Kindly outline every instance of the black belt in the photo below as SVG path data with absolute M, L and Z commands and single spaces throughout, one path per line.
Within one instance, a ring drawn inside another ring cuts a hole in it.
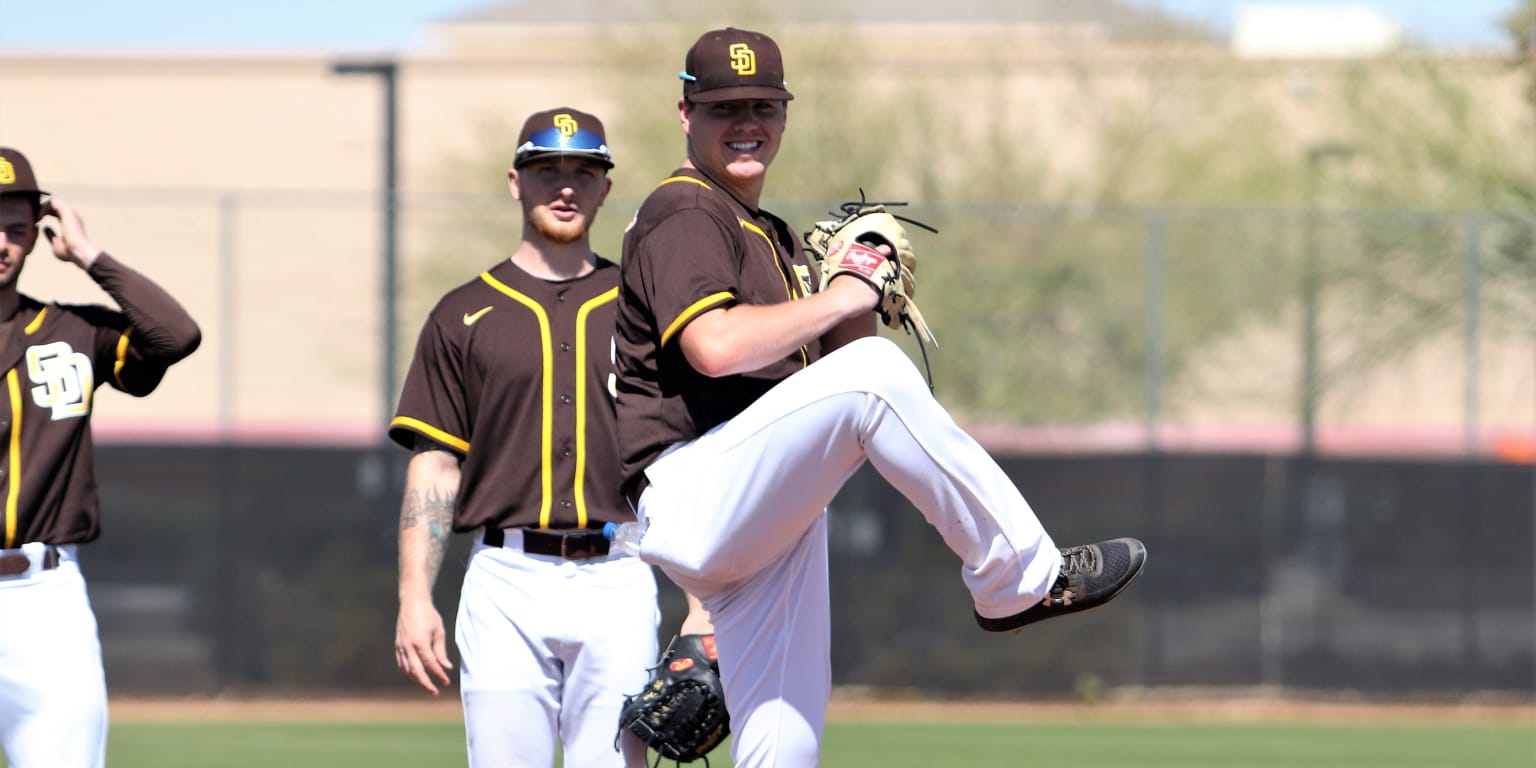
M 32 562 L 26 554 L 18 553 L 0 555 L 0 577 L 14 576 L 26 573 L 31 568 Z M 47 545 L 44 550 L 43 559 L 39 570 L 50 570 L 56 568 L 61 560 L 58 549 L 52 545 Z
M 568 560 L 580 560 L 608 556 L 611 542 L 598 530 L 588 530 L 548 531 L 544 530 L 522 529 L 523 552 L 531 554 L 558 557 Z M 500 528 L 486 527 L 483 540 L 487 546 L 502 547 L 505 543 L 505 532 Z

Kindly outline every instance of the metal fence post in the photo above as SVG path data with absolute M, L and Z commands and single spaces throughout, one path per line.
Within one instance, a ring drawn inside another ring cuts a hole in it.
M 236 274 L 238 261 L 237 254 L 238 197 L 236 193 L 226 192 L 219 199 L 219 292 L 218 387 L 218 414 L 219 436 L 221 443 L 228 444 L 234 440 L 237 405 L 237 323 L 238 298 Z
M 1143 513 L 1147 539 L 1158 540 L 1163 525 L 1166 465 L 1161 450 L 1160 424 L 1162 415 L 1166 369 L 1167 265 L 1167 212 L 1155 208 L 1145 216 L 1146 238 L 1143 254 L 1146 335 L 1145 362 L 1145 459 L 1143 463 Z M 1140 647 L 1142 683 L 1147 685 L 1162 684 L 1164 676 L 1163 613 L 1153 599 L 1142 601 L 1138 624 L 1142 628 Z
M 1163 210 L 1152 210 L 1146 218 L 1146 243 L 1143 256 L 1146 307 L 1145 404 L 1146 444 L 1149 450 L 1156 451 L 1161 446 L 1160 431 L 1164 381 L 1166 374 L 1166 350 L 1167 216 Z
M 1481 235 L 1482 219 L 1477 213 L 1468 213 L 1466 227 L 1464 280 L 1464 297 L 1466 320 L 1464 325 L 1465 355 L 1464 398 L 1464 434 L 1466 455 L 1469 459 L 1474 458 L 1478 452 L 1479 429 L 1480 385 L 1481 279 Z

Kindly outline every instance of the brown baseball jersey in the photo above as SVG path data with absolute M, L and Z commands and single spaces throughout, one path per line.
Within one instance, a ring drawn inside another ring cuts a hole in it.
M 5 373 L 5 408 L 0 433 L 6 440 L 6 461 L 0 467 L 0 488 L 4 489 L 4 526 L 0 541 L 8 549 L 33 540 L 58 545 L 92 541 L 100 535 L 100 524 L 90 420 L 95 392 L 103 383 L 135 396 L 145 396 L 157 387 L 168 367 L 192 353 L 200 343 L 200 330 L 184 309 L 160 287 L 103 252 L 86 273 L 114 299 L 122 311 L 98 305 L 45 304 L 24 295 L 6 337 L 0 367 Z
M 623 242 L 621 293 L 617 330 L 619 435 L 626 493 L 636 491 L 642 472 L 669 444 L 694 439 L 740 412 L 774 385 L 818 359 L 819 348 L 813 343 L 760 370 L 714 378 L 701 374 L 688 363 L 677 342 L 683 327 L 704 312 L 741 303 L 767 305 L 802 298 L 813 291 L 811 266 L 796 235 L 785 222 L 767 211 L 749 209 L 697 169 L 681 168 L 658 186 L 642 205 Z
M 603 523 L 634 519 L 614 481 L 618 471 L 613 395 L 613 333 L 619 269 L 612 262 L 598 258 L 593 273 L 567 281 L 543 281 L 507 260 L 444 296 L 430 313 L 421 334 L 389 433 L 394 441 L 411 448 L 420 436 L 462 457 L 460 484 L 453 529 L 463 532 L 487 526 L 502 528 L 600 528 Z

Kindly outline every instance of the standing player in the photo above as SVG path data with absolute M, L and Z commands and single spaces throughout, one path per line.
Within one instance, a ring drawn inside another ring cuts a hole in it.
M 612 184 L 606 173 L 614 165 L 598 118 L 567 107 L 533 113 L 522 127 L 507 183 L 524 217 L 522 241 L 510 258 L 443 296 L 425 322 L 389 435 L 415 452 L 409 464 L 400 521 L 400 606 L 395 655 L 400 670 L 433 695 L 450 680 L 444 626 L 430 596 L 451 530 L 478 534 L 461 592 L 455 635 L 462 661 L 460 682 L 471 766 L 553 766 L 558 743 L 567 767 L 644 766 L 645 745 L 628 735 L 616 753 L 613 735 L 625 694 L 639 692 L 656 655 L 657 589 L 651 568 L 636 559 L 610 555 L 600 527 L 635 518 L 618 489 L 612 358 L 618 267 L 590 250 L 589 229 Z M 707 634 L 707 617 L 691 613 L 684 629 Z
M 79 565 L 79 545 L 96 539 L 100 532 L 90 420 L 95 389 L 106 384 L 137 397 L 155 390 L 169 366 L 191 354 L 200 343 L 200 329 L 167 292 L 93 245 L 77 212 L 57 196 L 44 200 L 28 160 L 15 149 L 0 146 L 0 363 L 7 395 L 0 421 L 6 459 L 0 466 L 0 487 L 5 493 L 0 539 L 0 744 L 11 767 L 84 768 L 104 765 L 108 718 L 105 681 L 96 622 Z M 55 216 L 59 229 L 42 228 L 57 259 L 80 266 L 116 303 L 121 311 L 104 306 L 45 303 L 20 293 L 17 280 L 38 239 L 40 219 Z
M 867 460 L 915 505 L 960 558 L 979 624 L 992 631 L 1011 631 L 1031 622 L 1101 605 L 1120 591 L 1142 568 L 1146 550 L 1132 538 L 1058 550 L 1018 491 L 985 451 L 958 427 L 931 395 L 921 375 L 894 343 L 873 336 L 877 292 L 864 280 L 838 278 L 813 293 L 810 265 L 789 225 L 758 207 L 766 175 L 786 126 L 788 102 L 779 47 L 764 34 L 729 28 L 705 33 L 687 53 L 678 110 L 687 148 L 687 162 L 645 200 L 624 240 L 618 331 L 618 409 L 626 491 L 647 526 L 639 554 L 701 600 L 714 621 L 737 766 L 816 766 L 830 682 L 826 506 L 854 471 Z

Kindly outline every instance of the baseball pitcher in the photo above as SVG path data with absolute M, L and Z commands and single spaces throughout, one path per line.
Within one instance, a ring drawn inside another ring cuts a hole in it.
M 736 766 L 816 766 L 831 681 L 826 506 L 855 470 L 868 461 L 924 515 L 959 559 L 978 623 L 990 631 L 1013 631 L 1029 623 L 1099 606 L 1119 593 L 1142 569 L 1146 549 L 1132 538 L 1060 550 L 1003 471 L 934 399 L 921 373 L 893 342 L 874 336 L 876 318 L 932 338 L 912 301 L 916 258 L 901 222 L 879 205 L 818 225 L 804 238 L 822 258 L 813 265 L 788 223 L 758 207 L 768 169 L 779 150 L 791 101 L 778 45 L 762 33 L 729 28 L 705 32 L 686 54 L 677 114 L 686 140 L 686 161 L 645 199 L 623 242 L 618 329 L 618 416 L 625 489 L 646 528 L 638 554 L 700 599 L 712 616 Z

